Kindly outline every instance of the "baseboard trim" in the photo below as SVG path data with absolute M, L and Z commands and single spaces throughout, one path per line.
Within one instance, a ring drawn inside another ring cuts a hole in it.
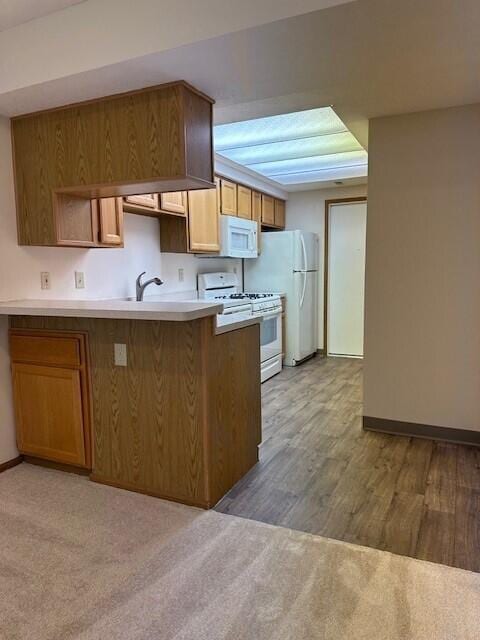
M 90 469 L 85 468 L 58 462 L 26 455 L 24 455 L 23 458 L 26 463 L 68 473 L 73 473 L 78 475 L 87 476 L 91 473 Z
M 317 349 L 317 355 L 320 356 L 324 357 L 326 354 L 325 349 L 323 348 L 321 349 Z
M 18 465 L 22 463 L 23 461 L 23 457 L 24 456 L 20 455 L 15 458 L 0 464 L 0 473 L 1 473 Z
M 476 431 L 416 423 L 406 422 L 367 416 L 363 416 L 363 429 L 367 431 L 371 431 L 403 436 L 443 441 L 458 444 L 464 444 L 476 446 L 480 446 L 480 431 Z

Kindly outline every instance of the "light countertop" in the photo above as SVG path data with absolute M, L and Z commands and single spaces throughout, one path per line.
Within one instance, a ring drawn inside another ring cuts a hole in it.
M 96 318 L 148 320 L 167 321 L 188 321 L 215 315 L 223 311 L 223 304 L 217 302 L 199 301 L 177 301 L 143 302 L 116 300 L 15 300 L 0 303 L 0 316 L 16 315 L 54 317 L 73 317 Z

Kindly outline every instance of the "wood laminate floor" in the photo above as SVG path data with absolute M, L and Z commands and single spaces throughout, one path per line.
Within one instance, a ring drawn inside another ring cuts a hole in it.
M 362 431 L 362 364 L 361 360 L 317 357 L 297 368 L 287 368 L 262 386 L 263 406 L 263 443 L 260 449 L 260 462 L 216 506 L 217 511 L 393 552 L 400 554 L 480 572 L 480 448 Z

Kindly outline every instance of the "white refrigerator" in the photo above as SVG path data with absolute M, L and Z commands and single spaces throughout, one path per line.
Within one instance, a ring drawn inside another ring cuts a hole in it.
M 318 270 L 319 240 L 317 234 L 296 230 L 277 232 L 262 232 L 261 241 L 261 253 L 257 259 L 245 261 L 244 270 L 244 291 L 249 292 L 277 292 L 286 294 L 286 343 L 283 348 L 285 353 L 284 364 L 288 366 L 294 366 L 315 353 L 317 349 L 318 311 Z

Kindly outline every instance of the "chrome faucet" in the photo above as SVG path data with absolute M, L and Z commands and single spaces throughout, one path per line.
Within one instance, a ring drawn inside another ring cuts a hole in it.
M 143 272 L 136 278 L 136 301 L 143 301 L 145 289 L 151 284 L 155 284 L 158 286 L 163 284 L 163 282 L 159 277 L 155 277 L 143 283 L 141 281 L 142 277 L 147 273 Z

